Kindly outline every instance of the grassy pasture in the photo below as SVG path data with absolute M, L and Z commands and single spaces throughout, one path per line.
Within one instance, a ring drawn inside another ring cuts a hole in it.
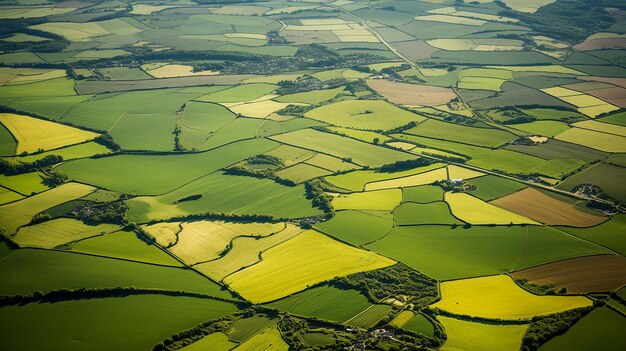
M 252 83 L 250 84 L 244 84 L 210 93 L 195 99 L 198 101 L 206 102 L 225 103 L 247 102 L 255 100 L 276 90 L 277 86 L 272 84 L 264 83 Z
M 421 313 L 417 313 L 408 321 L 404 324 L 403 328 L 412 331 L 417 332 L 421 334 L 429 337 L 433 337 L 435 330 L 434 326 L 430 320 Z
M 298 227 L 289 224 L 286 229 L 278 233 L 265 237 L 238 237 L 233 239 L 231 249 L 222 257 L 216 260 L 203 263 L 194 266 L 194 268 L 213 279 L 220 282 L 226 276 L 236 271 L 252 265 L 260 261 L 260 254 L 266 250 L 279 244 L 299 234 L 303 230 Z
M 19 200 L 25 197 L 18 193 L 17 193 L 5 188 L 1 187 L 0 188 L 0 205 Z
M 401 109 L 383 100 L 346 100 L 322 106 L 310 111 L 305 114 L 306 117 L 342 127 L 376 130 L 386 130 L 403 125 L 413 121 L 418 122 L 423 121 L 424 117 Z
M 284 223 L 234 223 L 219 221 L 195 221 L 193 222 L 183 222 L 181 225 L 182 230 L 176 234 L 178 239 L 175 245 L 169 248 L 169 250 L 188 264 L 192 265 L 199 262 L 212 260 L 218 258 L 224 252 L 235 237 L 242 236 L 267 236 L 278 232 L 286 228 Z
M 588 162 L 603 160 L 608 154 L 603 152 L 582 146 L 557 140 L 549 140 L 545 143 L 530 146 L 522 145 L 508 145 L 504 148 L 514 151 L 528 154 L 546 159 L 576 159 Z
M 539 349 L 543 351 L 560 350 L 585 350 L 591 348 L 597 348 L 605 350 L 617 351 L 626 348 L 626 341 L 623 335 L 623 331 L 626 326 L 626 318 L 608 307 L 603 307 L 594 310 L 570 328 L 568 332 L 550 340 Z
M 148 349 L 163 339 L 164 335 L 170 335 L 181 330 L 192 327 L 207 320 L 227 315 L 236 311 L 236 306 L 219 300 L 151 295 L 141 295 L 118 298 L 109 298 L 59 302 L 51 304 L 30 304 L 23 306 L 9 306 L 0 309 L 0 315 L 3 319 L 11 317 L 12 323 L 1 332 L 5 345 L 13 350 L 59 349 L 68 350 L 82 350 L 86 344 L 92 350 L 129 350 Z M 78 344 L 75 340 L 82 340 Z
M 444 165 L 440 163 L 436 163 L 431 165 L 397 172 L 380 172 L 369 170 L 356 171 L 327 177 L 324 179 L 333 185 L 347 190 L 356 191 L 361 191 L 365 189 L 366 184 L 374 184 L 377 182 L 387 180 L 401 179 L 410 176 L 426 173 L 435 169 L 441 168 Z M 407 184 L 403 184 L 403 186 L 408 186 Z
M 20 246 L 46 248 L 50 249 L 63 244 L 90 237 L 113 232 L 119 229 L 119 225 L 109 224 L 101 224 L 94 226 L 87 225 L 78 220 L 65 218 L 56 219 L 26 227 L 21 227 L 12 239 Z
M 83 184 L 75 183 L 66 183 L 60 186 L 17 202 L 12 203 L 0 206 L 0 218 L 4 219 L 0 225 L 0 230 L 9 235 L 16 232 L 18 228 L 31 222 L 33 216 L 47 209 L 65 202 L 79 198 L 93 192 L 95 188 Z
M 0 95 L 4 98 L 20 98 L 27 97 L 31 98 L 40 97 L 55 97 L 72 96 L 76 95 L 74 88 L 74 81 L 66 78 L 58 78 L 56 79 L 46 80 L 27 84 L 11 85 L 0 86 Z
M 511 275 L 516 279 L 525 279 L 535 285 L 541 286 L 545 284 L 549 284 L 559 288 L 563 287 L 567 288 L 567 292 L 575 294 L 617 290 L 626 283 L 626 279 L 623 274 L 626 270 L 626 258 L 618 255 L 596 255 L 559 261 L 538 266 L 515 272 Z
M 500 224 L 504 225 L 513 224 L 537 224 L 537 222 L 520 215 L 499 208 L 470 195 L 463 193 L 447 193 L 443 196 L 450 206 L 451 211 L 454 216 L 469 223 L 476 224 Z
M 2 113 L 0 116 L 0 121 L 11 133 L 17 141 L 17 147 L 14 153 L 19 154 L 24 152 L 31 153 L 40 150 L 49 150 L 80 143 L 97 138 L 98 134 L 59 124 L 27 116 L 8 113 Z
M 174 266 L 182 265 L 175 259 L 159 249 L 155 246 L 149 245 L 137 238 L 136 233 L 125 231 L 119 231 L 113 233 L 92 238 L 80 241 L 72 245 L 72 251 L 77 252 L 109 257 L 125 259 L 156 264 Z
M 404 132 L 409 134 L 437 139 L 441 139 L 466 143 L 479 146 L 492 147 L 496 147 L 507 142 L 515 137 L 513 134 L 499 130 L 486 128 L 478 128 L 463 126 L 451 123 L 444 122 L 432 119 L 430 119 Z
M 393 226 L 393 219 L 370 213 L 351 210 L 337 211 L 335 215 L 331 220 L 325 222 L 321 222 L 315 225 L 315 228 L 325 233 L 354 245 L 362 245 L 379 239 L 389 232 Z
M 26 196 L 44 191 L 50 188 L 43 183 L 43 178 L 44 174 L 41 172 L 31 172 L 15 175 L 0 175 L 0 186 L 1 186 Z
M 173 190 L 183 184 L 254 155 L 268 151 L 277 146 L 274 142 L 264 139 L 256 139 L 231 144 L 215 150 L 199 153 L 175 155 L 120 155 L 95 159 L 83 159 L 65 163 L 56 168 L 61 172 L 67 174 L 69 178 L 103 187 L 107 189 L 134 194 L 157 194 Z
M 411 203 L 405 203 L 397 207 L 394 212 L 395 221 L 396 225 L 414 225 L 437 224 L 464 224 L 461 221 L 453 217 L 447 204 L 442 201 L 425 204 Z
M 626 243 L 624 240 L 624 233 L 626 230 L 626 216 L 622 215 L 615 215 L 609 220 L 598 226 L 590 228 L 579 228 L 561 227 L 559 229 L 567 233 L 588 241 L 594 242 L 609 248 L 623 255 L 626 255 Z
M 387 163 L 414 158 L 409 154 L 380 147 L 332 134 L 325 133 L 310 129 L 304 129 L 293 132 L 279 135 L 271 137 L 271 139 L 287 144 L 332 155 L 341 158 L 350 158 L 352 162 L 361 165 L 380 166 Z
M 334 277 L 390 266 L 394 261 L 372 253 L 354 248 L 333 240 L 312 230 L 303 233 L 265 252 L 261 262 L 227 277 L 224 282 L 248 300 L 256 303 L 272 301 L 302 290 L 308 286 Z
M 331 174 L 333 172 L 305 163 L 301 163 L 281 170 L 275 173 L 277 176 L 283 179 L 287 179 L 292 181 L 297 184 L 303 183 L 303 182 L 313 178 L 317 178 Z
M 506 272 L 513 267 L 522 247 L 525 235 L 522 227 L 482 227 L 474 226 L 468 229 L 458 227 L 453 229 L 449 226 L 408 226 L 406 227 L 395 227 L 390 234 L 379 240 L 366 246 L 370 249 L 402 262 L 436 279 L 443 280 L 454 279 Z
M 301 93 L 297 93 L 285 95 L 275 98 L 276 101 L 286 103 L 301 103 L 312 104 L 314 105 L 334 98 L 338 95 L 345 91 L 345 87 L 338 87 L 338 88 L 319 90 L 315 90 Z
M 16 154 L 17 141 L 8 129 L 4 125 L 0 124 L 0 155 L 12 155 Z
M 544 120 L 546 121 L 538 121 L 527 123 L 513 125 L 512 128 L 523 131 L 531 135 L 539 135 L 549 137 L 553 137 L 569 129 L 570 128 L 566 123 L 558 121 Z
M 312 165 L 332 172 L 344 171 L 353 170 L 359 168 L 358 166 L 354 164 L 338 158 L 324 154 L 319 153 L 314 156 L 306 160 L 306 164 Z
M 403 193 L 403 202 L 428 203 L 436 201 L 442 201 L 443 199 L 444 191 L 438 186 L 425 185 L 421 186 L 411 187 L 406 187 L 402 189 Z
M 381 320 L 390 314 L 392 310 L 392 306 L 388 305 L 377 304 L 373 305 L 358 315 L 346 322 L 347 324 L 357 326 L 363 328 L 371 328 Z
M 171 290 L 178 290 L 201 293 L 223 298 L 231 298 L 231 294 L 212 282 L 193 271 L 180 268 L 159 266 L 80 254 L 45 250 L 25 249 L 20 249 L 5 257 L 0 264 L 0 277 L 7 284 L 0 287 L 0 292 L 5 295 L 18 294 L 29 294 L 37 290 L 44 292 L 66 288 L 70 289 L 127 286 L 135 286 L 139 288 L 157 288 Z
M 270 327 L 269 327 L 260 333 L 254 336 L 243 343 L 236 347 L 233 351 L 253 351 L 264 350 L 287 351 L 289 350 L 289 345 L 283 340 L 280 332 L 277 326 L 275 325 Z
M 605 221 L 606 217 L 585 212 L 579 210 L 573 205 L 559 200 L 533 188 L 528 188 L 492 201 L 491 204 L 545 224 L 552 225 L 566 225 L 576 227 L 590 227 L 601 223 Z
M 370 210 L 391 211 L 402 202 L 402 191 L 399 189 L 387 189 L 385 190 L 369 191 L 358 193 L 344 194 L 340 194 L 333 199 L 332 202 L 333 207 L 337 210 L 342 210 L 346 209 L 353 210 Z
M 475 178 L 467 181 L 467 183 L 476 186 L 477 189 L 468 192 L 469 193 L 485 201 L 490 201 L 518 191 L 523 189 L 526 187 L 524 184 L 518 183 L 512 180 L 492 175 L 486 175 L 486 176 Z
M 611 252 L 593 243 L 582 241 L 572 237 L 564 233 L 549 227 L 532 226 L 528 226 L 524 249 L 523 253 L 519 255 L 518 261 L 513 269 L 517 270 L 535 266 L 550 262 L 577 257 L 602 254 L 610 254 Z
M 592 184 L 601 188 L 603 192 L 618 200 L 625 201 L 626 199 L 626 189 L 621 185 L 621 181 L 626 175 L 626 171 L 621 167 L 612 165 L 605 163 L 599 163 L 579 173 L 567 178 L 566 180 L 557 185 L 557 188 L 569 191 L 578 185 L 583 184 Z
M 161 220 L 177 216 L 210 212 L 219 212 L 233 214 L 265 214 L 280 217 L 298 218 L 319 215 L 321 211 L 312 207 L 311 201 L 305 198 L 305 191 L 303 185 L 292 187 L 284 186 L 268 179 L 259 179 L 251 177 L 226 175 L 218 172 L 200 178 L 173 191 L 157 197 L 144 196 L 131 199 L 127 201 L 129 207 L 128 218 L 133 221 L 143 223 L 152 220 Z M 198 199 L 189 201 L 177 202 L 191 195 L 203 195 Z
M 339 127 L 330 127 L 331 130 L 350 137 L 356 139 L 370 143 L 374 143 L 374 139 L 378 139 L 378 143 L 382 143 L 393 140 L 392 139 L 382 134 L 375 132 Z
M 328 286 L 321 286 L 305 290 L 301 292 L 271 303 L 268 306 L 276 308 L 298 315 L 309 317 L 313 317 L 341 322 L 344 322 L 355 316 L 372 305 L 364 295 L 355 290 L 344 290 Z
M 449 317 L 439 316 L 437 318 L 443 326 L 448 337 L 441 349 L 442 350 L 483 350 L 487 351 L 516 350 L 521 347 L 522 339 L 529 325 L 512 325 L 490 324 L 475 322 L 471 322 Z
M 482 318 L 512 320 L 522 320 L 541 315 L 547 315 L 581 307 L 591 306 L 593 301 L 583 296 L 538 296 L 527 292 L 515 284 L 509 276 L 503 275 L 491 276 L 443 282 L 440 286 L 442 299 L 431 306 L 451 313 Z

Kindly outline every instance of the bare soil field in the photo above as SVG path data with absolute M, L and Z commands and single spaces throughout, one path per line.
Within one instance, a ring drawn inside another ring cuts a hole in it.
M 519 271 L 512 274 L 515 279 L 527 279 L 531 284 L 540 285 L 550 284 L 558 287 L 566 287 L 569 293 L 582 293 L 612 291 L 626 284 L 626 257 L 615 255 L 597 255 L 564 260 Z
M 523 190 L 490 202 L 491 204 L 522 215 L 542 223 L 550 225 L 565 225 L 577 227 L 590 227 L 601 223 L 605 221 L 606 217 L 583 212 L 577 209 L 572 205 L 558 200 L 547 195 L 533 188 L 527 188 Z
M 453 91 L 447 88 L 395 82 L 379 79 L 370 79 L 366 81 L 370 87 L 393 103 L 412 106 L 434 106 L 446 104 L 456 97 Z

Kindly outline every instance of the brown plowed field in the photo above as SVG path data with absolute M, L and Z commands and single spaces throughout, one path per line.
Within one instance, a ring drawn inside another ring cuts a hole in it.
M 371 88 L 386 98 L 391 102 L 402 105 L 415 106 L 434 106 L 446 104 L 456 97 L 455 93 L 450 89 L 446 88 L 405 83 L 396 82 L 380 79 L 370 79 L 366 81 L 370 88 Z
M 618 255 L 596 255 L 559 261 L 519 271 L 511 274 L 515 279 L 525 278 L 531 283 L 537 285 L 551 284 L 557 287 L 566 287 L 569 293 L 582 293 L 612 291 L 626 284 L 626 258 Z
M 596 225 L 606 220 L 605 216 L 590 214 L 576 209 L 573 205 L 560 201 L 537 190 L 529 187 L 523 190 L 490 202 L 491 204 L 499 207 L 522 215 L 539 222 L 550 225 L 564 225 L 576 227 L 588 227 Z

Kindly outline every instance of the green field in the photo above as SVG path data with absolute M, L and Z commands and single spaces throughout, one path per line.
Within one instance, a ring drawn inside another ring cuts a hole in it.
M 70 289 L 127 286 L 134 286 L 138 288 L 150 288 L 172 290 L 178 290 L 201 293 L 229 299 L 231 293 L 221 290 L 218 285 L 207 280 L 195 272 L 178 268 L 158 266 L 79 254 L 31 249 L 24 249 L 16 251 L 4 258 L 0 264 L 0 276 L 5 283 L 0 289 L 1 294 L 29 294 L 38 290 L 44 292 L 66 288 Z
M 315 317 L 323 319 L 344 322 L 350 319 L 363 311 L 372 305 L 365 296 L 355 290 L 343 290 L 328 286 L 322 286 L 309 289 L 269 304 L 269 306 L 298 315 L 309 317 Z
M 383 305 L 377 304 L 370 307 L 346 322 L 347 324 L 356 326 L 364 328 L 371 328 L 381 320 L 390 314 L 392 307 L 388 305 Z
M 363 212 L 351 210 L 338 211 L 331 220 L 317 224 L 315 228 L 325 233 L 333 236 L 343 241 L 356 245 L 362 245 L 379 239 L 388 233 L 391 229 L 393 225 L 393 219 L 389 216 L 382 214 Z
M 13 322 L 2 330 L 3 343 L 12 350 L 29 350 L 50 348 L 68 350 L 81 350 L 86 346 L 93 350 L 129 350 L 148 349 L 163 339 L 164 335 L 170 335 L 180 330 L 192 327 L 209 319 L 220 317 L 235 312 L 237 308 L 230 303 L 209 299 L 148 295 L 119 298 L 110 298 L 59 302 L 52 304 L 30 304 L 23 306 L 12 306 L 0 308 L 0 314 L 3 319 L 10 318 Z
M 431 321 L 426 317 L 422 313 L 417 314 L 403 326 L 403 328 L 412 331 L 417 332 L 421 334 L 427 336 L 432 337 L 434 336 L 435 328 Z
M 395 223 L 400 226 L 411 225 L 444 224 L 463 224 L 463 222 L 453 217 L 450 212 L 450 209 L 446 203 L 442 201 L 425 204 L 411 203 L 405 203 L 397 207 L 394 211 Z
M 349 100 L 322 106 L 305 114 L 306 117 L 322 121 L 336 126 L 372 130 L 387 130 L 404 125 L 412 121 L 417 122 L 423 121 L 424 117 L 401 109 L 387 102 L 380 100 Z
M 210 173 L 254 155 L 262 153 L 270 150 L 279 145 L 265 139 L 259 139 L 232 144 L 216 150 L 201 153 L 174 155 L 122 155 L 93 159 L 82 159 L 66 163 L 58 167 L 59 171 L 65 173 L 72 179 L 90 183 L 111 190 L 135 194 L 155 195 L 170 191 Z M 132 182 L 127 181 L 132 178 Z
M 443 200 L 443 196 L 444 192 L 440 187 L 436 186 L 426 185 L 421 186 L 402 188 L 403 194 L 403 202 L 428 203 Z
M 569 191 L 578 185 L 583 184 L 592 184 L 599 187 L 609 196 L 622 201 L 626 200 L 626 189 L 619 184 L 619 180 L 623 178 L 626 173 L 624 168 L 604 163 L 599 163 L 579 173 L 567 178 L 565 181 L 560 183 L 557 187 L 563 190 Z
M 540 348 L 540 350 L 561 350 L 565 349 L 574 350 L 583 350 L 591 348 L 600 348 L 604 350 L 622 350 L 626 345 L 626 341 L 623 336 L 623 331 L 626 326 L 626 321 L 623 316 L 608 307 L 602 307 L 593 311 L 571 327 L 569 331 L 563 335 L 555 337 Z
M 526 186 L 520 183 L 504 178 L 491 175 L 486 176 L 476 178 L 466 181 L 477 188 L 468 192 L 469 193 L 483 200 L 488 201 L 499 198 L 514 192 L 524 189 Z

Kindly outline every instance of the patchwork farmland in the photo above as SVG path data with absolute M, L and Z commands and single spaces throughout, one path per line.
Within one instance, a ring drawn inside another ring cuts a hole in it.
M 404 350 L 622 350 L 626 348 L 626 97 L 626 5 L 614 0 L 118 0 L 16 0 L 0 2 L 0 350 L 64 350 L 195 351 Z

